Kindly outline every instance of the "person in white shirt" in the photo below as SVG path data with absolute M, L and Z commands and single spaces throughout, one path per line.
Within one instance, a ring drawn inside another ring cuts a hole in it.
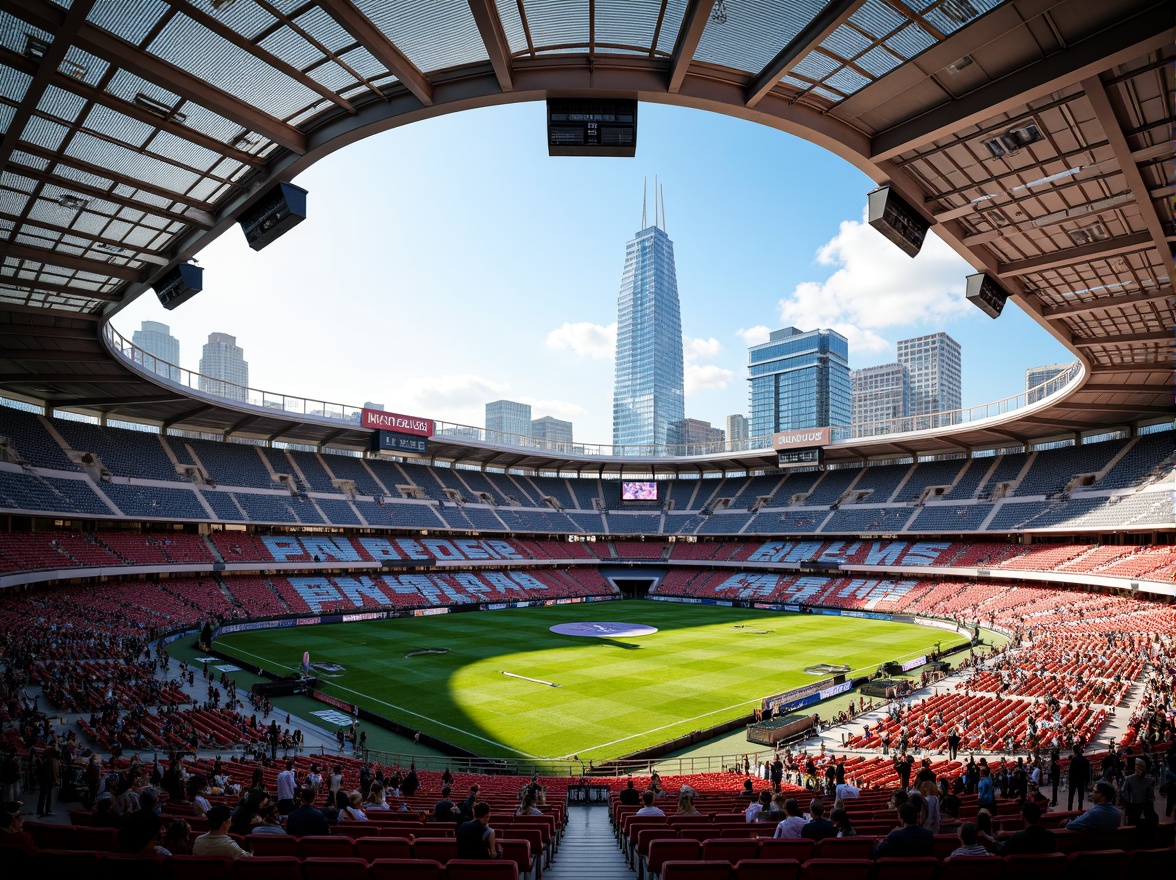
M 767 812 L 771 809 L 772 791 L 765 789 L 760 792 L 757 800 L 750 804 L 745 811 L 745 822 L 750 823 L 759 821 L 761 812 Z
M 295 807 L 296 780 L 293 768 L 294 764 L 293 760 L 286 760 L 285 769 L 277 775 L 277 802 L 280 812 L 284 815 L 290 813 Z
M 773 836 L 777 838 L 788 839 L 801 839 L 801 830 L 806 822 L 800 811 L 798 801 L 794 798 L 789 798 L 784 802 L 785 819 L 778 823 Z
M 642 794 L 643 807 L 634 814 L 639 817 L 644 816 L 656 816 L 663 817 L 666 815 L 663 810 L 653 805 L 655 794 L 651 789 L 646 789 Z
M 835 801 L 843 801 L 847 799 L 857 799 L 860 795 L 860 790 L 851 784 L 847 783 L 838 783 L 835 789 Z

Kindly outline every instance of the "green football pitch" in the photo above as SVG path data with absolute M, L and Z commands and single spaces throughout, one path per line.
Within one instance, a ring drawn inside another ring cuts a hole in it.
M 944 648 L 965 641 L 946 631 L 883 621 L 641 601 L 569 605 L 267 630 L 228 635 L 215 641 L 219 650 L 272 671 L 294 671 L 307 650 L 313 662 L 336 662 L 346 671 L 326 681 L 322 690 L 487 757 L 610 759 L 752 712 L 762 697 L 819 680 L 803 670 L 824 662 L 871 672 L 882 662 L 919 656 L 941 641 Z M 583 621 L 647 624 L 659 631 L 646 636 L 606 638 L 557 635 L 548 629 L 554 624 Z M 426 649 L 447 649 L 446 653 L 414 653 Z

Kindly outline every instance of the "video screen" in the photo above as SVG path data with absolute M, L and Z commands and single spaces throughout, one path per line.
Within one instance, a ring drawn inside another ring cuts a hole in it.
M 623 501 L 656 501 L 658 497 L 657 488 L 657 483 L 653 481 L 631 482 L 622 482 L 621 497 Z

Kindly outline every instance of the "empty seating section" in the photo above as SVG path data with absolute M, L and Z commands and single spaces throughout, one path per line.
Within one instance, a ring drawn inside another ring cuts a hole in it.
M 1051 507 L 1050 503 L 1044 501 L 1016 502 L 1004 501 L 988 523 L 987 531 L 1011 531 L 1021 527 L 1028 527 L 1035 518 L 1047 512 Z
M 573 506 L 577 509 L 589 511 L 596 509 L 596 502 L 603 503 L 602 484 L 598 481 L 587 479 L 572 479 L 567 481 L 571 489 L 575 502 Z
M 77 471 L 79 467 L 74 464 L 61 446 L 45 426 L 41 417 L 33 413 L 9 407 L 0 407 L 0 437 L 7 437 L 22 460 L 34 466 L 54 470 Z
M 339 494 L 340 490 L 335 487 L 328 472 L 317 454 L 300 450 L 286 449 L 285 454 L 291 461 L 297 470 L 294 472 L 301 472 L 308 491 Z
M 386 501 L 382 503 L 367 501 L 356 501 L 354 505 L 368 525 L 415 529 L 428 529 L 445 528 L 445 523 L 435 511 L 435 505 L 431 503 L 396 501 Z
M 364 460 L 356 457 L 341 455 L 323 456 L 322 459 L 336 479 L 353 481 L 357 494 L 365 496 L 381 496 L 398 495 L 392 485 L 386 484 L 387 492 L 381 485 L 365 465 Z M 393 484 L 401 481 L 394 479 Z
M 1016 494 L 1021 497 L 1037 495 L 1050 495 L 1063 489 L 1075 476 L 1100 472 L 1123 448 L 1126 441 L 1115 440 L 1058 449 L 1044 450 L 1037 452 L 1029 469 L 1016 488 Z
M 110 508 L 97 496 L 87 480 L 46 477 L 26 473 L 0 470 L 0 509 L 35 512 L 64 513 L 108 517 L 112 515 Z
M 781 481 L 782 477 L 777 474 L 749 478 L 743 485 L 734 497 L 730 506 L 737 509 L 749 509 L 756 504 L 757 500 L 762 497 L 772 498 L 776 487 Z
M 248 516 L 236 502 L 232 493 L 224 491 L 206 489 L 201 491 L 201 495 L 204 500 L 213 510 L 216 520 L 220 522 L 242 522 L 247 520 Z
M 663 534 L 686 535 L 695 534 L 698 527 L 705 521 L 706 517 L 700 514 L 685 514 L 681 515 L 667 514 L 663 523 Z
M 960 462 L 960 466 L 967 465 L 952 488 L 941 497 L 945 499 L 967 501 L 975 497 L 981 484 L 985 479 L 989 471 L 997 462 L 997 457 L 976 457 L 967 462 Z
M 507 504 L 509 500 L 504 493 L 504 487 L 498 485 L 487 476 L 478 471 L 466 469 L 457 469 L 453 473 L 460 478 L 473 494 L 473 500 L 480 500 L 482 492 L 489 496 L 494 504 Z M 496 475 L 496 480 L 503 480 L 506 484 L 507 480 L 503 475 Z
M 1104 489 L 1119 489 L 1128 488 L 1147 478 L 1165 462 L 1171 463 L 1176 451 L 1172 434 L 1166 431 L 1139 437 L 1098 483 L 1098 487 Z
M 444 491 L 446 485 L 439 473 L 434 469 L 421 465 L 406 463 L 399 464 L 383 463 L 383 467 L 378 470 L 378 474 L 382 477 L 386 471 L 390 476 L 394 470 L 404 475 L 407 484 L 416 486 L 423 490 L 427 497 L 437 500 L 444 500 L 446 496 Z M 391 488 L 386 477 L 383 482 Z
M 259 522 L 284 523 L 297 523 L 302 522 L 295 513 L 290 504 L 291 499 L 288 494 L 283 496 L 254 493 L 232 493 L 235 500 L 245 512 L 248 519 Z
M 955 481 L 963 467 L 969 462 L 967 458 L 957 460 L 919 462 L 914 470 L 907 478 L 898 491 L 898 495 L 892 499 L 898 503 L 918 501 L 926 490 L 931 487 L 950 487 Z
M 745 511 L 735 511 L 723 510 L 712 515 L 699 525 L 695 533 L 699 535 L 738 535 L 756 515 Z
M 829 534 L 876 533 L 882 532 L 889 533 L 902 531 L 907 521 L 912 518 L 914 511 L 909 507 L 862 507 L 855 505 L 848 505 L 834 511 L 822 527 L 821 531 Z
M 676 511 L 685 511 L 698 508 L 691 505 L 693 497 L 701 484 L 701 480 L 675 480 L 670 486 L 669 493 L 667 497 L 667 506 Z
M 899 482 L 904 479 L 911 470 L 912 465 L 882 465 L 866 467 L 853 487 L 853 495 L 858 497 L 858 493 L 869 492 L 858 503 L 880 504 L 888 501 L 898 487 Z
M 208 514 L 191 488 L 176 488 L 120 483 L 103 483 L 101 488 L 108 498 L 128 517 L 146 517 L 160 519 L 176 519 L 209 520 Z
M 1026 453 L 1008 453 L 1001 455 L 994 468 L 987 473 L 979 488 L 977 497 L 984 498 L 990 498 L 995 495 L 1001 484 L 1009 483 L 1015 480 L 1024 468 L 1029 458 Z
M 337 525 L 361 525 L 360 521 L 355 511 L 347 501 L 342 499 L 331 499 L 316 497 L 312 501 L 322 512 L 327 522 Z
M 259 537 L 242 531 L 214 531 L 209 537 L 225 563 L 273 561 L 273 557 L 266 545 Z M 309 561 L 310 557 L 306 555 L 304 560 Z
M 989 504 L 978 503 L 974 504 L 941 505 L 927 506 L 921 509 L 913 521 L 907 525 L 907 530 L 913 532 L 946 532 L 950 533 L 976 531 L 980 530 L 995 505 Z
M 58 419 L 54 421 L 54 427 L 74 451 L 95 454 L 108 471 L 114 475 L 175 482 L 180 479 L 175 465 L 164 450 L 158 434 L 121 429 L 108 429 L 86 423 Z
M 627 559 L 661 559 L 668 545 L 663 542 L 625 542 L 619 541 L 614 543 L 618 558 Z
M 537 503 L 546 497 L 554 498 L 562 508 L 567 509 L 575 508 L 576 504 L 566 480 L 548 477 L 515 477 L 516 482 L 525 487 L 529 484 L 534 487 L 533 497 Z
M 121 559 L 129 563 L 141 565 L 164 564 L 210 564 L 215 560 L 203 536 L 176 532 L 147 533 L 117 532 L 102 532 L 93 536 L 94 540 L 114 553 Z
M 841 468 L 826 471 L 821 479 L 817 481 L 803 503 L 807 506 L 828 506 L 836 503 L 849 488 L 852 483 L 862 475 L 862 468 Z
M 781 511 L 777 510 L 761 510 L 746 529 L 744 534 L 793 534 L 816 533 L 831 512 L 826 508 L 816 508 L 814 509 L 801 509 Z
M 255 617 L 281 616 L 291 612 L 289 605 L 283 602 L 274 588 L 266 578 L 254 577 L 234 577 L 225 582 L 225 587 L 248 616 Z
M 532 532 L 563 533 L 579 531 L 574 523 L 563 513 L 553 510 L 531 510 L 508 507 L 499 507 L 496 512 L 498 517 L 510 532 Z
M 258 446 L 248 444 L 191 439 L 181 441 L 177 438 L 169 438 L 169 444 L 183 444 L 188 446 L 203 467 L 206 475 L 220 487 L 246 487 L 272 489 L 279 485 L 272 477 L 266 466 Z
M 656 534 L 660 532 L 661 513 L 619 513 L 611 510 L 605 517 L 606 527 L 609 534 Z

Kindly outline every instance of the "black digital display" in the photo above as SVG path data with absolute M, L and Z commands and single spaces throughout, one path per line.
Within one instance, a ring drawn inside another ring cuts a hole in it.
M 914 257 L 920 250 L 929 227 L 929 222 L 887 185 L 871 191 L 868 195 L 868 224 L 882 234 L 909 256 Z
M 1000 315 L 1009 294 L 998 282 L 986 273 L 982 272 L 966 276 L 966 299 L 990 317 L 994 319 Z
M 819 465 L 822 463 L 822 450 L 819 448 L 797 449 L 778 452 L 778 466 L 783 468 Z
M 637 135 L 637 100 L 619 99 L 552 98 L 547 101 L 548 144 L 550 156 L 591 156 L 634 157 Z
M 371 451 L 380 451 L 399 452 L 423 455 L 427 453 L 428 441 L 427 437 L 380 430 L 373 433 L 372 438 Z

